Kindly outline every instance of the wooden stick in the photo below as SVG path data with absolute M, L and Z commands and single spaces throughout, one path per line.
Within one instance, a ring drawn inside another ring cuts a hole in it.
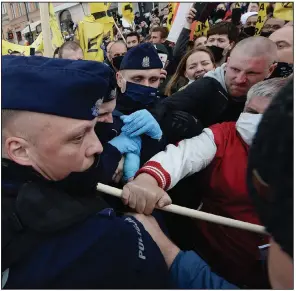
M 172 204 L 162 208 L 158 208 L 158 209 L 176 214 L 186 216 L 192 218 L 204 220 L 210 222 L 227 226 L 237 228 L 254 232 L 261 234 L 269 234 L 265 231 L 265 227 L 258 225 L 245 222 L 212 214 L 180 206 Z M 120 189 L 99 183 L 97 185 L 97 190 L 116 197 L 121 198 L 122 194 L 122 190 Z
M 44 56 L 47 57 L 52 57 L 52 52 L 51 37 L 49 21 L 49 4 L 48 2 L 44 3 L 46 2 L 38 4 L 40 5 L 40 17 L 41 21 L 42 31 L 44 46 Z
M 114 18 L 113 17 L 114 23 L 114 24 L 117 30 L 123 39 L 126 45 L 127 45 L 127 43 L 123 35 L 118 27 Z

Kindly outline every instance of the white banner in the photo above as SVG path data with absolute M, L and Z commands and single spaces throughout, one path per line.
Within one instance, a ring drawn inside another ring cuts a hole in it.
M 176 43 L 179 36 L 183 28 L 186 23 L 186 14 L 187 14 L 194 3 L 187 3 L 181 2 L 179 5 L 173 24 L 168 37 L 167 40 L 172 42 Z

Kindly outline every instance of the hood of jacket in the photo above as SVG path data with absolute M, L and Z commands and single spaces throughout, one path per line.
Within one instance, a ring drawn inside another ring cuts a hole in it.
M 221 85 L 226 92 L 228 93 L 226 86 L 225 79 L 225 71 L 226 63 L 224 63 L 224 64 L 214 70 L 207 72 L 204 76 L 204 77 L 208 77 L 216 79 Z

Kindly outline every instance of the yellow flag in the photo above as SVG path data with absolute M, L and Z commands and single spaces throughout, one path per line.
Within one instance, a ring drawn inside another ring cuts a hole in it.
M 122 17 L 130 24 L 134 21 L 134 17 L 135 17 L 133 8 L 132 3 L 122 3 Z
M 207 36 L 207 33 L 209 29 L 209 23 L 207 19 L 205 23 L 203 23 L 199 21 L 197 22 L 194 33 L 195 36 Z
M 101 23 L 106 24 L 110 23 L 114 23 L 114 21 L 111 12 L 108 11 L 109 7 L 110 7 L 111 3 L 104 2 L 96 3 L 97 2 L 93 3 L 94 2 L 90 3 L 89 2 L 90 12 L 95 18 L 95 21 Z
M 170 30 L 172 26 L 173 21 L 175 12 L 177 11 L 175 11 L 177 7 L 177 4 L 179 3 L 169 3 L 168 8 L 169 8 L 169 12 L 167 20 L 167 26 L 168 30 Z
M 260 2 L 262 3 L 259 3 L 259 9 L 257 22 L 256 24 L 255 35 L 260 35 L 260 33 L 265 22 L 267 17 L 266 9 L 269 4 L 268 2 L 263 2 L 265 3 Z
M 7 55 L 11 53 L 13 51 L 17 51 L 26 56 L 29 56 L 30 54 L 30 46 L 24 46 L 8 42 L 8 41 L 2 39 L 2 55 Z
M 240 2 L 236 2 L 235 5 L 234 9 L 235 8 L 241 8 L 241 3 Z
M 44 49 L 43 41 L 43 37 L 42 32 L 41 32 L 36 39 L 30 46 L 30 47 L 35 48 L 35 51 L 43 51 Z
M 276 3 L 274 9 L 274 13 L 273 11 L 274 18 L 282 19 L 283 20 L 288 21 L 292 21 L 293 19 L 293 4 L 292 2 L 288 2 L 286 3 Z
M 49 3 L 49 21 L 51 33 L 51 37 L 52 47 L 54 51 L 56 48 L 61 46 L 64 42 L 64 40 L 55 16 L 54 9 L 52 3 Z
M 83 51 L 85 60 L 92 60 L 96 61 L 103 62 L 104 58 L 103 52 L 100 46 L 101 46 L 103 40 L 105 25 L 101 23 L 95 21 L 93 14 L 89 16 L 85 16 L 82 21 L 79 22 L 78 29 L 76 35 L 76 39 L 78 40 Z

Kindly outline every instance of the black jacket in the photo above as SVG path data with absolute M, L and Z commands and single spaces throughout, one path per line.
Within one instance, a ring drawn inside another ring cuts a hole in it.
M 156 113 L 157 119 L 161 119 L 163 115 L 170 111 L 178 110 L 186 112 L 190 114 L 200 121 L 205 128 L 216 123 L 228 121 L 236 121 L 244 108 L 246 97 L 233 97 L 228 94 L 216 79 L 209 77 L 205 77 L 194 82 L 182 90 L 165 99 L 159 104 Z

